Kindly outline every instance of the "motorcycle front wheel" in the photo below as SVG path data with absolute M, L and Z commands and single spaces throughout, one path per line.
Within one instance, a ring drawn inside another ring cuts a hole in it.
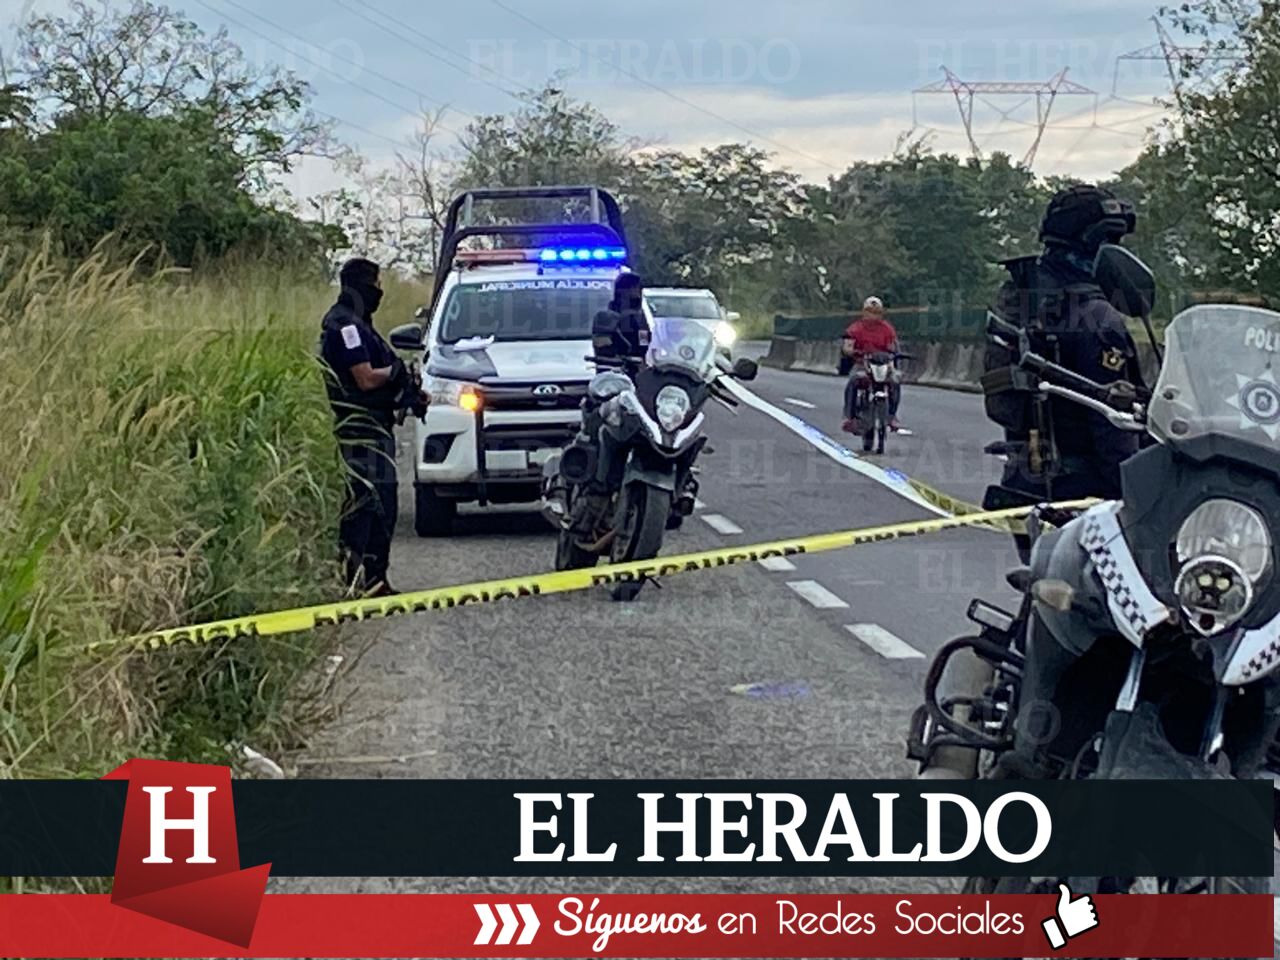
M 885 442 L 887 430 L 887 401 L 882 398 L 877 398 L 873 404 L 872 420 L 875 437 L 876 453 L 883 454 L 885 449 Z
M 641 482 L 633 482 L 625 487 L 619 497 L 615 522 L 615 536 L 611 546 L 611 563 L 621 563 L 654 558 L 661 548 L 667 520 L 671 512 L 672 492 Z M 638 580 L 621 583 L 612 588 L 611 594 L 615 600 L 627 602 L 633 600 L 640 591 L 643 582 Z

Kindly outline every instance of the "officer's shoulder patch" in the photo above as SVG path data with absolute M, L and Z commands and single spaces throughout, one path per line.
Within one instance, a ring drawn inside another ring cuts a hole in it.
M 340 329 L 345 346 L 350 349 L 355 349 L 361 345 L 361 340 L 358 328 L 353 324 L 347 324 Z
M 1113 371 L 1120 371 L 1125 367 L 1126 357 L 1125 351 L 1112 347 L 1104 350 L 1101 356 L 1101 363 L 1104 368 Z

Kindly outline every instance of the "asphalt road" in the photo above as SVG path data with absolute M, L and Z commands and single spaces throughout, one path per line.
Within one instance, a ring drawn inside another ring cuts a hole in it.
M 349 659 L 367 647 L 341 685 L 348 701 L 342 720 L 320 734 L 309 753 L 306 775 L 334 777 L 664 777 L 857 778 L 910 776 L 903 740 L 911 710 L 917 705 L 929 653 L 964 629 L 966 604 L 975 593 L 998 599 L 1012 551 L 1005 537 L 988 531 L 963 531 L 799 558 L 792 569 L 737 567 L 674 576 L 628 605 L 613 603 L 604 592 L 586 592 L 462 609 L 354 628 Z M 702 507 L 664 547 L 670 553 L 920 518 L 925 510 L 819 452 L 811 443 L 759 412 L 745 407 L 735 414 L 716 408 L 708 428 L 714 452 L 703 460 Z M 406 475 L 391 575 L 402 591 L 551 569 L 554 545 L 548 528 L 533 510 L 467 510 L 452 539 L 420 540 L 412 533 L 410 485 Z M 974 396 L 907 387 L 902 416 L 915 435 L 891 437 L 885 459 L 899 469 L 966 498 L 977 499 L 989 473 L 977 452 L 991 435 Z M 838 436 L 841 382 L 835 378 L 763 370 L 752 390 Z M 323 890 L 559 890 L 576 884 L 477 878 L 453 881 L 316 881 L 305 886 Z M 951 881 L 837 881 L 787 882 L 793 890 L 949 890 Z M 767 883 L 708 880 L 703 883 L 592 882 L 592 889 L 693 890 L 771 889 Z

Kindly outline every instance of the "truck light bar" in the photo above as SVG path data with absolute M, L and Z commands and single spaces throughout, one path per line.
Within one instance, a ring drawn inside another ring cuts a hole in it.
M 544 264 L 585 263 L 605 266 L 623 264 L 627 258 L 627 251 L 621 247 L 597 247 L 520 248 L 467 251 L 459 251 L 455 258 L 458 264 L 506 264 L 524 262 L 540 262 Z
M 540 251 L 539 258 L 543 263 L 560 262 L 583 262 L 620 263 L 625 261 L 627 257 L 627 251 L 620 247 L 573 247 L 569 248 L 545 248 Z

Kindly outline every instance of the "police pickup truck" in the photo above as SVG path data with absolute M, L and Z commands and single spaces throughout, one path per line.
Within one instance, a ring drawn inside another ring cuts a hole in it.
M 538 501 L 543 464 L 573 438 L 580 424 L 580 406 L 593 373 L 591 329 L 595 314 L 609 304 L 615 279 L 627 262 L 625 235 L 616 199 L 597 187 L 533 187 L 474 190 L 461 194 L 452 203 L 444 229 L 432 305 L 426 322 L 397 327 L 390 336 L 397 349 L 421 351 L 424 389 L 431 401 L 425 418 L 414 421 L 415 529 L 420 536 L 448 536 L 460 503 L 501 504 Z M 538 205 L 558 213 L 540 222 L 510 222 L 512 210 L 525 217 Z M 577 222 L 557 222 L 574 212 Z

